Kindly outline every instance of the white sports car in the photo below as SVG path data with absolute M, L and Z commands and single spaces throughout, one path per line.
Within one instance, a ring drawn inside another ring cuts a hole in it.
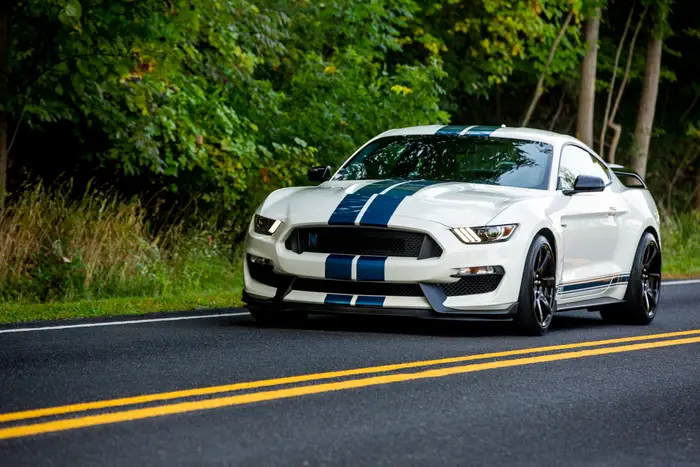
M 250 224 L 245 247 L 243 298 L 254 318 L 263 324 L 302 320 L 310 313 L 358 313 L 470 320 L 513 320 L 526 334 L 545 334 L 555 312 L 579 308 L 598 310 L 606 321 L 648 324 L 655 318 L 661 279 L 661 259 L 659 218 L 655 203 L 640 177 L 617 166 L 608 166 L 592 150 L 575 138 L 550 132 L 521 128 L 433 125 L 390 130 L 367 142 L 332 175 L 330 166 L 310 169 L 309 180 L 323 182 L 318 186 L 286 188 L 272 192 L 257 210 Z

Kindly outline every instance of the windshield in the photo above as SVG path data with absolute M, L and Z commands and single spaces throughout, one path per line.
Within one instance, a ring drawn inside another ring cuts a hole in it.
M 502 138 L 442 135 L 407 135 L 381 138 L 369 144 L 351 159 L 338 173 L 334 180 L 403 179 L 419 179 L 476 183 L 546 190 L 548 183 L 553 152 L 552 146 L 546 143 L 524 140 Z

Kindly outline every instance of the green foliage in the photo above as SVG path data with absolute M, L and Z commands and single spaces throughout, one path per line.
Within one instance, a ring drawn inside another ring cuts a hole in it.
M 439 109 L 439 94 L 441 90 L 436 84 L 442 75 L 441 69 L 434 61 L 428 66 L 418 65 L 414 66 L 398 65 L 391 75 L 383 65 L 370 60 L 353 49 L 349 49 L 327 61 L 312 52 L 306 59 L 304 65 L 298 69 L 292 81 L 292 88 L 283 127 L 282 134 L 303 134 L 324 150 L 318 157 L 325 163 L 340 162 L 338 155 L 347 157 L 360 145 L 373 136 L 391 128 L 406 126 L 448 122 L 448 115 Z
M 700 213 L 693 212 L 670 216 L 662 221 L 662 245 L 664 256 L 664 272 L 670 277 L 690 277 L 697 276 L 700 269 Z
M 429 9 L 420 22 L 421 29 L 442 43 L 440 49 L 449 76 L 450 90 L 485 97 L 493 91 L 494 87 L 506 84 L 515 72 L 528 73 L 533 83 L 547 61 L 550 50 L 565 16 L 573 9 L 577 14 L 581 9 L 581 1 L 574 2 L 558 0 L 535 1 L 485 0 L 472 1 L 444 0 Z M 580 21 L 571 26 L 559 47 L 555 61 L 550 65 L 549 78 L 547 83 L 556 84 L 569 77 L 577 68 L 585 47 L 580 36 Z
M 239 255 L 227 245 L 227 239 L 204 223 L 194 228 L 186 228 L 182 221 L 171 222 L 166 228 L 156 231 L 148 221 L 148 211 L 138 199 L 126 201 L 113 194 L 106 194 L 90 189 L 74 200 L 70 186 L 59 189 L 48 189 L 38 185 L 27 187 L 0 215 L 0 300 L 37 302 L 143 296 L 168 296 L 186 293 L 216 293 L 228 290 L 237 279 L 239 267 Z

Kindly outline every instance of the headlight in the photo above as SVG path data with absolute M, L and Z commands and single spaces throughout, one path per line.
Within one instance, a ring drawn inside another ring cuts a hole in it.
M 467 227 L 451 229 L 452 232 L 457 236 L 459 240 L 466 244 L 483 243 L 493 243 L 507 240 L 513 233 L 519 224 L 508 224 L 508 225 L 473 227 Z
M 281 221 L 264 217 L 256 214 L 254 217 L 254 231 L 257 233 L 267 235 L 272 235 L 278 229 L 281 224 Z

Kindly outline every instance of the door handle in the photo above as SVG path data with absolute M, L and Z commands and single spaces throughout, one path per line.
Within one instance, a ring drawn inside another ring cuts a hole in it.
M 610 206 L 609 208 L 608 215 L 612 217 L 614 217 L 617 213 L 617 208 L 614 206 Z

